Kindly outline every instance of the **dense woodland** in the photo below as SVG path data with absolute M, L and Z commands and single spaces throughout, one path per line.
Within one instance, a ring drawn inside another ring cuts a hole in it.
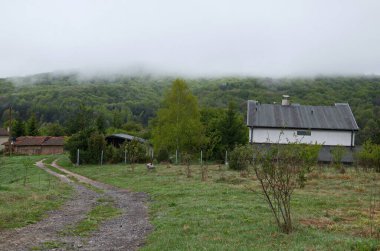
M 94 123 L 103 133 L 124 132 L 151 139 L 151 123 L 162 103 L 165 91 L 169 88 L 174 78 L 145 75 L 140 76 L 84 77 L 78 74 L 40 74 L 28 77 L 0 79 L 0 126 L 6 127 L 9 123 L 9 107 L 12 106 L 14 135 L 71 135 L 86 127 L 88 123 Z M 284 78 L 280 79 L 243 77 L 228 77 L 224 78 L 189 78 L 186 82 L 193 94 L 197 97 L 200 111 L 204 116 L 210 116 L 210 108 L 214 109 L 212 117 L 219 111 L 226 110 L 230 101 L 235 104 L 244 122 L 247 99 L 253 99 L 263 103 L 280 102 L 282 94 L 290 94 L 292 102 L 307 105 L 332 105 L 337 102 L 349 102 L 361 130 L 356 138 L 359 145 L 368 139 L 380 144 L 380 77 L 326 77 L 304 78 Z

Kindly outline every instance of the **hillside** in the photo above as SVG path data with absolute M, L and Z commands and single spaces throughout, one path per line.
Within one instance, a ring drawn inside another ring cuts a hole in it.
M 6 125 L 8 118 L 8 106 L 12 104 L 15 118 L 26 121 L 34 112 L 41 124 L 45 122 L 57 122 L 65 127 L 70 127 L 69 123 L 74 119 L 80 105 L 91 107 L 92 113 L 103 116 L 107 127 L 116 127 L 131 121 L 147 126 L 151 118 L 155 116 L 164 92 L 172 81 L 173 77 L 140 76 L 82 77 L 78 74 L 41 74 L 27 77 L 8 79 L 0 79 L 0 125 Z M 318 105 L 331 105 L 337 102 L 349 102 L 361 130 L 357 139 L 359 143 L 374 136 L 375 131 L 379 130 L 380 106 L 380 77 L 332 77 L 272 79 L 268 78 L 228 77 L 224 78 L 197 78 L 187 79 L 190 88 L 197 97 L 201 107 L 214 107 L 225 108 L 230 100 L 237 102 L 241 113 L 245 114 L 246 100 L 251 99 L 258 100 L 262 103 L 280 102 L 282 94 L 290 94 L 292 102 L 303 104 Z

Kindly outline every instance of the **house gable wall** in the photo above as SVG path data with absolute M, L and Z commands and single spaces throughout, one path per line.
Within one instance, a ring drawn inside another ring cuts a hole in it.
M 353 138 L 352 146 L 354 146 L 354 136 L 351 131 L 344 131 L 322 130 L 311 130 L 311 135 L 305 135 L 303 136 L 297 135 L 297 131 L 306 131 L 301 129 L 297 130 L 293 129 L 280 129 L 258 128 L 254 128 L 250 127 L 249 130 L 249 143 L 276 143 L 278 142 L 282 144 L 293 143 L 297 141 L 303 143 L 311 144 L 315 143 L 332 146 L 338 145 L 347 146 L 351 146 L 351 134 Z

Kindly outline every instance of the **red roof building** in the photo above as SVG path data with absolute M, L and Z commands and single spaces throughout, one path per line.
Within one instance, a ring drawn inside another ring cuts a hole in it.
M 36 155 L 45 154 L 58 154 L 63 153 L 64 149 L 64 137 L 39 136 L 23 136 L 16 138 L 16 141 L 12 145 L 13 152 L 16 154 Z M 2 144 L 6 146 L 6 150 L 8 147 L 8 142 Z

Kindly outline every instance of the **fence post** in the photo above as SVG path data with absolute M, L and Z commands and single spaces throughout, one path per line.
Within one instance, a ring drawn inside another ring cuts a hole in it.
M 203 151 L 201 149 L 201 160 L 200 158 L 201 162 L 200 160 L 201 163 L 201 167 L 203 164 Z
M 101 163 L 100 163 L 102 166 L 103 162 L 103 149 L 101 152 Z
M 79 166 L 80 161 L 79 157 L 80 159 L 80 151 L 78 147 L 77 152 L 77 161 L 76 165 Z
M 225 160 L 225 165 L 228 165 L 228 152 L 226 149 Z
M 178 165 L 178 149 L 176 149 L 176 165 Z
M 124 162 L 126 165 L 127 161 L 127 152 L 125 149 L 124 158 Z

